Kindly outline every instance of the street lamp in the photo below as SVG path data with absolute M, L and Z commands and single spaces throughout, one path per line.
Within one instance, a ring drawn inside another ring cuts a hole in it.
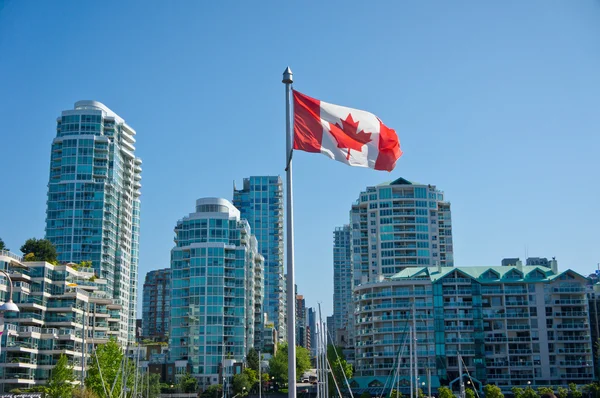
M 0 273 L 4 275 L 8 279 L 9 294 L 8 301 L 1 305 L 0 306 L 0 314 L 2 314 L 0 321 L 0 332 L 3 332 L 5 327 L 4 322 L 4 312 L 20 312 L 18 306 L 14 303 L 12 299 L 13 291 L 13 285 L 12 280 L 7 272 L 3 270 L 0 270 Z M 2 391 L 4 392 L 5 385 L 2 383 Z M 6 340 L 8 345 L 8 334 L 6 334 Z M 0 348 L 1 346 L 1 335 L 0 337 Z
M 9 297 L 8 301 L 1 305 L 0 306 L 0 312 L 20 312 L 20 311 L 17 305 L 13 302 L 12 298 L 13 294 L 13 285 L 12 280 L 7 272 L 3 270 L 0 270 L 0 274 L 1 272 L 7 279 L 9 283 L 8 285 L 9 289 Z

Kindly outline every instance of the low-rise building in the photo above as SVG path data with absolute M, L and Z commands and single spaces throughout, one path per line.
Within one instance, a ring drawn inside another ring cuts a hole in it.
M 416 354 L 418 375 L 411 378 L 424 388 L 449 385 L 458 391 L 459 359 L 464 367 L 462 377 L 479 387 L 488 383 L 496 384 L 507 392 L 514 386 L 565 386 L 569 383 L 586 384 L 593 380 L 592 344 L 585 286 L 587 279 L 570 269 L 559 273 L 556 260 L 552 260 L 549 266 L 523 266 L 519 260 L 514 266 L 482 267 L 435 267 L 407 268 L 390 277 L 358 286 L 355 290 L 356 370 L 353 387 L 383 389 L 388 376 L 400 368 L 400 390 L 407 394 L 410 383 L 410 353 Z M 410 329 L 416 332 L 416 350 L 411 350 L 409 335 Z
M 21 257 L 6 251 L 0 251 L 0 269 L 8 273 L 11 277 L 14 290 L 12 298 L 19 308 L 20 312 L 5 312 L 4 317 L 4 332 L 1 339 L 0 370 L 0 383 L 4 392 L 17 388 L 23 389 L 46 383 L 52 369 L 62 353 L 67 356 L 69 364 L 73 366 L 77 382 L 81 379 L 82 372 L 95 346 L 119 335 L 121 318 L 119 314 L 122 309 L 122 303 L 109 297 L 103 289 L 107 280 L 97 278 L 93 269 L 79 266 L 75 264 L 55 265 L 45 262 L 24 262 Z M 5 276 L 0 273 L 0 293 L 3 302 L 8 299 L 9 284 Z

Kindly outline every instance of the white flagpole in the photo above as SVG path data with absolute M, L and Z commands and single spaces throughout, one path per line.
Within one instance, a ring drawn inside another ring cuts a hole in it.
M 291 85 L 293 82 L 293 75 L 291 70 L 288 66 L 283 74 L 283 78 L 282 83 L 285 83 L 286 101 L 286 204 L 286 226 L 287 244 L 286 248 L 287 262 L 287 330 L 288 352 L 288 397 L 292 398 L 296 398 L 296 370 L 295 321 L 295 299 L 294 256 L 293 214 L 292 185 L 292 141 L 291 98 Z

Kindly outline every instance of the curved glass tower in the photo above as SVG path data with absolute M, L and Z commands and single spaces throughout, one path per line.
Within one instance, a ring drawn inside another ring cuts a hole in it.
M 106 279 L 105 290 L 114 298 L 123 304 L 119 329 L 110 331 L 122 344 L 135 339 L 139 222 L 141 175 L 141 160 L 135 156 L 135 131 L 120 117 L 103 104 L 95 101 L 78 101 L 73 109 L 64 111 L 57 121 L 57 133 L 52 146 L 46 220 L 46 237 L 56 246 L 59 262 L 90 262 L 98 277 Z

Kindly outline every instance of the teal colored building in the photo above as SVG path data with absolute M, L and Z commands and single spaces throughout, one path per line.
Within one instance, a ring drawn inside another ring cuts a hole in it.
M 221 383 L 220 371 L 226 358 L 240 362 L 244 361 L 247 353 L 254 345 L 255 331 L 255 313 L 261 313 L 263 258 L 258 251 L 257 243 L 246 220 L 240 218 L 240 213 L 228 200 L 216 198 L 197 199 L 195 212 L 177 222 L 175 229 L 175 246 L 171 252 L 171 326 L 169 339 L 170 359 L 174 361 L 187 360 L 192 373 L 199 381 L 201 387 Z
M 409 329 L 416 330 L 416 353 L 418 365 L 418 378 L 411 377 L 426 393 L 430 386 L 434 393 L 440 385 L 448 385 L 458 392 L 460 376 L 458 363 L 462 360 L 464 385 L 478 388 L 489 383 L 499 385 L 506 393 L 514 386 L 566 386 L 569 382 L 581 385 L 590 383 L 593 379 L 592 345 L 586 291 L 586 278 L 571 270 L 559 272 L 556 260 L 551 260 L 548 266 L 525 266 L 519 261 L 510 266 L 474 267 L 417 267 L 407 268 L 392 276 L 360 285 L 354 290 L 356 343 L 354 389 L 372 391 L 391 388 L 392 377 L 400 369 L 396 384 L 403 393 L 408 393 L 411 379 L 409 370 L 410 360 Z
M 286 330 L 286 284 L 284 275 L 283 260 L 283 196 L 282 179 L 278 176 L 252 176 L 244 179 L 242 189 L 234 188 L 233 203 L 239 210 L 242 217 L 248 221 L 257 240 L 260 252 L 265 259 L 264 272 L 264 298 L 263 307 L 269 322 L 274 323 L 279 341 L 285 341 L 287 337 Z M 257 334 L 257 346 L 261 347 L 260 335 Z M 262 324 L 265 319 L 256 319 L 257 324 Z
M 141 160 L 135 156 L 135 131 L 119 116 L 103 104 L 95 101 L 78 101 L 72 110 L 63 111 L 57 120 L 56 137 L 52 143 L 46 219 L 46 236 L 56 247 L 59 261 L 63 263 L 91 262 L 97 277 L 106 279 L 105 291 L 113 298 L 123 303 L 123 312 L 120 316 L 120 332 L 117 337 L 121 344 L 135 340 L 135 331 L 140 211 Z

